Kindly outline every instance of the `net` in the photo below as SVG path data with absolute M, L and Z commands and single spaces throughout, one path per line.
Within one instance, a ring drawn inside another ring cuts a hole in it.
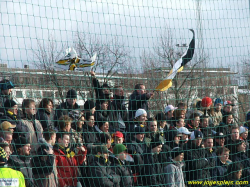
M 248 185 L 250 171 L 248 130 L 250 117 L 249 106 L 249 2 L 232 0 L 210 1 L 191 0 L 161 1 L 114 1 L 70 1 L 66 0 L 56 1 L 29 1 L 13 0 L 0 2 L 1 21 L 0 44 L 0 100 L 1 146 L 7 154 L 9 167 L 22 172 L 27 186 L 161 186 L 224 185 L 231 184 Z M 8 186 L 8 182 L 4 173 L 0 171 L 0 186 Z M 7 162 L 3 159 L 1 166 Z

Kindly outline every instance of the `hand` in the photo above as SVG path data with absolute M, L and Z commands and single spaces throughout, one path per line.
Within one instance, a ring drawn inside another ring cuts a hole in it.
M 49 150 L 44 149 L 44 151 L 48 154 L 53 154 L 54 152 L 52 148 L 50 147 L 49 146 Z
M 147 98 L 150 98 L 154 96 L 154 92 L 151 92 L 147 93 Z
M 81 152 L 85 152 L 86 151 L 84 147 L 82 145 L 81 147 L 77 147 L 77 149 L 83 151 Z
M 91 76 L 95 77 L 95 72 L 94 71 L 90 71 Z

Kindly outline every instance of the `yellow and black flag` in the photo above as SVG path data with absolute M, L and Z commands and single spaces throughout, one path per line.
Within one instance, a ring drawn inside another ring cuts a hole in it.
M 193 33 L 193 37 L 190 43 L 188 48 L 179 60 L 175 63 L 173 67 L 166 78 L 160 82 L 158 86 L 154 89 L 157 91 L 164 91 L 171 87 L 172 85 L 172 81 L 175 76 L 176 76 L 177 72 L 181 72 L 182 71 L 184 66 L 193 58 L 195 47 L 195 34 L 193 29 L 188 29 Z

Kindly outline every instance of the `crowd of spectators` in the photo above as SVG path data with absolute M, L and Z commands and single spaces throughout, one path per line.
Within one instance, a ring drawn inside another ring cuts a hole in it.
M 189 186 L 189 181 L 250 181 L 250 169 L 248 128 L 250 124 L 250 112 L 246 114 L 246 124 L 239 124 L 232 111 L 234 106 L 231 101 L 224 101 L 220 98 L 212 99 L 208 97 L 195 99 L 189 108 L 185 103 L 181 102 L 176 106 L 168 105 L 154 114 L 149 110 L 148 101 L 154 97 L 154 92 L 146 92 L 145 85 L 136 83 L 134 92 L 129 96 L 127 104 L 122 86 L 109 87 L 105 82 L 102 86 L 92 71 L 92 84 L 95 91 L 95 98 L 86 101 L 82 109 L 77 103 L 77 92 L 73 89 L 68 90 L 65 101 L 56 107 L 51 98 L 44 98 L 38 103 L 31 99 L 24 99 L 20 109 L 10 93 L 15 87 L 11 81 L 5 79 L 0 82 L 0 180 L 9 176 L 8 172 L 13 172 L 13 178 L 18 178 L 20 186 L 56 187 L 105 186 L 109 187 L 122 186 L 163 186 L 180 187 Z M 232 186 L 241 186 L 236 183 Z M 3 168 L 8 168 L 5 173 Z

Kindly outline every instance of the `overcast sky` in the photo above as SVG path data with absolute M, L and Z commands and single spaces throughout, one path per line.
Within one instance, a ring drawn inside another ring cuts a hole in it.
M 72 47 L 76 32 L 85 32 L 103 39 L 110 39 L 116 37 L 131 51 L 131 56 L 139 62 L 139 58 L 143 51 L 150 51 L 159 40 L 159 35 L 168 27 L 173 34 L 174 43 L 189 43 L 192 35 L 188 29 L 192 28 L 197 32 L 197 23 L 196 0 L 95 0 L 90 0 L 86 1 L 80 0 L 18 0 L 2 0 L 0 3 L 0 63 L 7 63 L 9 67 L 23 67 L 24 64 L 31 64 L 35 60 L 31 50 L 37 50 L 37 40 L 48 42 L 49 36 L 53 36 L 58 45 L 65 44 Z M 203 33 L 204 50 L 209 56 L 211 67 L 217 67 L 222 65 L 226 67 L 236 68 L 238 62 L 247 57 L 250 45 L 249 12 L 249 0 L 201 0 L 201 13 Z

